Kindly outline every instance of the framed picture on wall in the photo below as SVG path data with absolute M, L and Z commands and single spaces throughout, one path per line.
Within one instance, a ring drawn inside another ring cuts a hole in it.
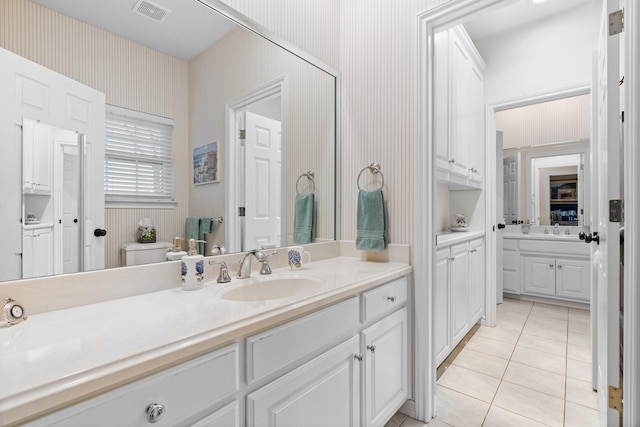
M 193 148 L 193 181 L 195 185 L 199 185 L 220 182 L 219 157 L 219 141 L 214 141 L 214 142 L 201 146 Z

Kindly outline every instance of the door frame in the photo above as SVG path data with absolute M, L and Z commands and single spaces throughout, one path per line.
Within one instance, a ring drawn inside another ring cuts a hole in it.
M 225 104 L 225 129 L 227 145 L 225 152 L 225 164 L 228 171 L 225 181 L 225 244 L 230 252 L 237 252 L 242 243 L 240 231 L 240 218 L 237 214 L 238 200 L 239 200 L 237 188 L 241 183 L 241 179 L 236 172 L 232 170 L 232 165 L 236 164 L 242 154 L 240 149 L 238 129 L 245 124 L 238 119 L 240 113 L 245 111 L 251 105 L 275 97 L 280 96 L 282 100 L 281 105 L 282 128 L 281 135 L 283 147 L 286 140 L 286 127 L 284 122 L 285 86 L 286 77 L 282 76 L 228 100 Z M 281 210 L 281 229 L 286 233 L 286 211 L 283 196 L 282 200 L 283 206 Z M 282 163 L 286 164 L 287 151 L 283 148 L 282 152 Z M 286 194 L 284 189 L 285 177 L 281 176 L 282 185 L 281 194 Z M 284 167 L 281 173 L 285 173 Z
M 415 281 L 415 306 L 429 307 L 433 296 L 435 244 L 436 229 L 433 212 L 435 205 L 435 147 L 433 137 L 434 34 L 436 29 L 453 25 L 466 17 L 485 9 L 509 4 L 512 0 L 452 0 L 418 15 L 417 72 L 417 83 L 418 87 L 415 154 L 414 217 L 415 236 L 421 236 L 413 241 L 412 261 Z M 624 420 L 631 425 L 640 425 L 640 363 L 640 338 L 637 333 L 640 322 L 640 289 L 630 285 L 640 282 L 640 234 L 637 223 L 630 221 L 625 225 L 626 240 L 624 244 L 625 256 L 624 287 L 625 299 L 624 336 L 624 375 L 623 386 L 625 391 Z M 627 119 L 624 125 L 625 141 L 640 141 L 640 57 L 637 52 L 640 35 L 640 5 L 633 1 L 623 1 L 625 8 L 625 30 L 627 34 L 625 46 L 625 73 L 627 77 L 622 89 L 626 103 L 625 107 Z M 435 372 L 432 339 L 432 310 L 415 310 L 415 394 L 416 418 L 426 422 L 435 415 Z M 495 216 L 495 195 L 487 194 L 486 189 L 495 185 L 495 178 L 487 174 L 485 181 L 487 261 L 486 276 L 487 301 L 494 301 L 493 305 L 487 304 L 486 325 L 495 324 L 495 279 L 496 275 L 494 222 Z M 640 213 L 640 199 L 637 195 L 640 190 L 640 171 L 636 167 L 640 162 L 640 147 L 627 143 L 624 147 L 625 170 L 624 189 L 626 218 L 637 218 Z M 495 164 L 495 144 L 491 150 L 488 143 L 485 158 L 487 171 Z M 487 118 L 500 105 L 487 106 Z M 496 130 L 494 126 L 485 128 L 487 134 Z
M 625 222 L 624 262 L 624 297 L 625 301 L 624 322 L 624 347 L 623 351 L 624 369 L 623 385 L 625 405 L 623 411 L 623 417 L 626 425 L 640 425 L 640 338 L 638 333 L 640 322 L 640 290 L 637 285 L 640 281 L 639 267 L 640 263 L 640 231 L 636 220 L 640 214 L 639 179 L 640 149 L 638 145 L 640 138 L 640 58 L 638 54 L 640 35 L 640 4 L 636 1 L 623 1 L 625 33 L 626 33 L 624 51 L 625 81 L 621 88 L 625 104 L 625 122 L 623 123 L 624 143 L 623 149 L 624 157 L 624 187 L 625 217 L 634 220 Z

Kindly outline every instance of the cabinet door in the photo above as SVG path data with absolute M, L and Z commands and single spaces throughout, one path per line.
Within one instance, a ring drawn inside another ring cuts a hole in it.
M 460 39 L 454 32 L 450 32 L 450 69 L 449 76 L 451 83 L 450 113 L 452 121 L 450 127 L 450 157 L 451 167 L 450 172 L 463 178 L 469 178 L 469 149 L 470 127 L 470 106 L 469 99 L 471 62 L 465 47 Z
M 220 409 L 194 424 L 190 427 L 240 427 L 241 423 L 240 420 L 239 405 L 237 401 L 235 401 L 230 404 Z
M 469 163 L 470 171 L 470 179 L 475 182 L 482 183 L 484 178 L 483 172 L 484 168 L 485 146 L 484 121 L 483 79 L 483 73 L 476 67 L 471 65 L 469 72 L 470 78 L 470 83 L 469 99 L 470 107 L 470 136 L 469 141 L 470 159 Z
M 482 316 L 483 312 L 483 305 L 485 284 L 484 263 L 484 239 L 477 239 L 470 242 L 470 257 L 469 261 L 470 267 L 469 280 L 470 290 L 469 294 L 470 302 L 470 325 L 476 324 Z
M 33 277 L 47 276 L 53 274 L 53 237 L 52 228 L 33 229 L 34 256 L 33 271 Z
M 34 240 L 33 230 L 23 231 L 22 254 L 22 278 L 29 278 L 33 277 L 33 272 L 35 263 Z
M 37 122 L 29 119 L 23 119 L 23 188 L 25 192 L 43 194 L 51 194 L 52 186 L 52 144 L 49 126 Z
M 433 315 L 433 342 L 436 366 L 440 365 L 451 351 L 450 324 L 449 318 L 450 296 L 450 249 L 446 248 L 437 251 L 435 268 L 436 272 L 435 285 L 433 291 L 433 301 L 432 305 Z
M 452 349 L 461 340 L 468 331 L 470 327 L 469 302 L 469 243 L 456 245 L 451 248 L 451 290 L 452 294 L 451 307 L 452 337 Z
M 449 48 L 449 31 L 442 31 L 434 35 L 434 54 L 436 59 L 434 64 L 434 139 L 436 163 L 436 168 L 447 173 L 449 172 L 451 155 L 449 149 Z
M 361 333 L 365 347 L 365 391 L 364 411 L 365 415 L 365 426 L 383 426 L 406 400 L 408 395 L 408 372 L 407 309 L 403 308 L 368 328 Z
M 556 296 L 585 301 L 589 301 L 590 297 L 590 263 L 585 260 L 561 259 L 556 259 Z
M 555 259 L 542 257 L 527 256 L 523 258 L 523 274 L 524 292 L 533 294 L 555 296 Z
M 359 337 L 355 336 L 347 341 L 247 396 L 247 426 L 291 427 L 308 426 L 360 426 L 360 362 L 354 356 L 359 355 Z

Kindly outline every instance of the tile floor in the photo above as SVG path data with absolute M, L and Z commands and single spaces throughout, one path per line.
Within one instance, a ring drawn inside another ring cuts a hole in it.
M 510 299 L 497 307 L 498 325 L 494 328 L 480 327 L 440 376 L 436 384 L 437 417 L 429 422 L 430 427 L 448 426 L 461 427 L 483 426 L 488 427 L 516 427 L 539 426 L 581 427 L 598 426 L 598 404 L 596 392 L 592 392 L 589 311 Z M 425 425 L 398 412 L 384 427 L 416 427 Z

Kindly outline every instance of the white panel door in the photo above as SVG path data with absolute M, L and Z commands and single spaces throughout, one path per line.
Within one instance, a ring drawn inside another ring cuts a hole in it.
M 246 173 L 245 188 L 245 231 L 243 241 L 243 250 L 258 248 L 265 244 L 274 244 L 278 247 L 282 245 L 281 233 L 282 199 L 282 172 L 281 123 L 268 118 L 247 112 L 246 117 L 246 146 L 245 169 Z
M 598 75 L 597 101 L 598 105 L 598 136 L 597 140 L 598 160 L 598 225 L 591 229 L 598 232 L 599 242 L 597 251 L 594 255 L 597 262 L 598 370 L 598 388 L 600 399 L 601 424 L 611 426 L 619 424 L 619 413 L 608 406 L 609 395 L 608 386 L 620 387 L 620 329 L 620 238 L 619 233 L 621 224 L 609 221 L 609 200 L 622 198 L 621 186 L 622 166 L 621 156 L 620 101 L 619 85 L 620 75 L 620 35 L 608 36 L 608 15 L 619 9 L 619 2 L 615 0 L 604 0 L 597 62 L 596 66 Z
M 504 225 L 505 218 L 504 211 L 506 193 L 505 188 L 503 160 L 503 131 L 496 131 L 496 161 L 495 165 L 496 169 L 496 223 L 496 254 L 495 258 L 496 262 L 496 304 L 503 304 L 504 280 L 503 275 L 504 261 L 502 255 L 504 246 L 503 235 L 503 229 L 500 224 Z
M 507 224 L 515 224 L 519 217 L 519 178 L 518 155 L 515 154 L 503 159 L 504 185 L 504 218 Z

